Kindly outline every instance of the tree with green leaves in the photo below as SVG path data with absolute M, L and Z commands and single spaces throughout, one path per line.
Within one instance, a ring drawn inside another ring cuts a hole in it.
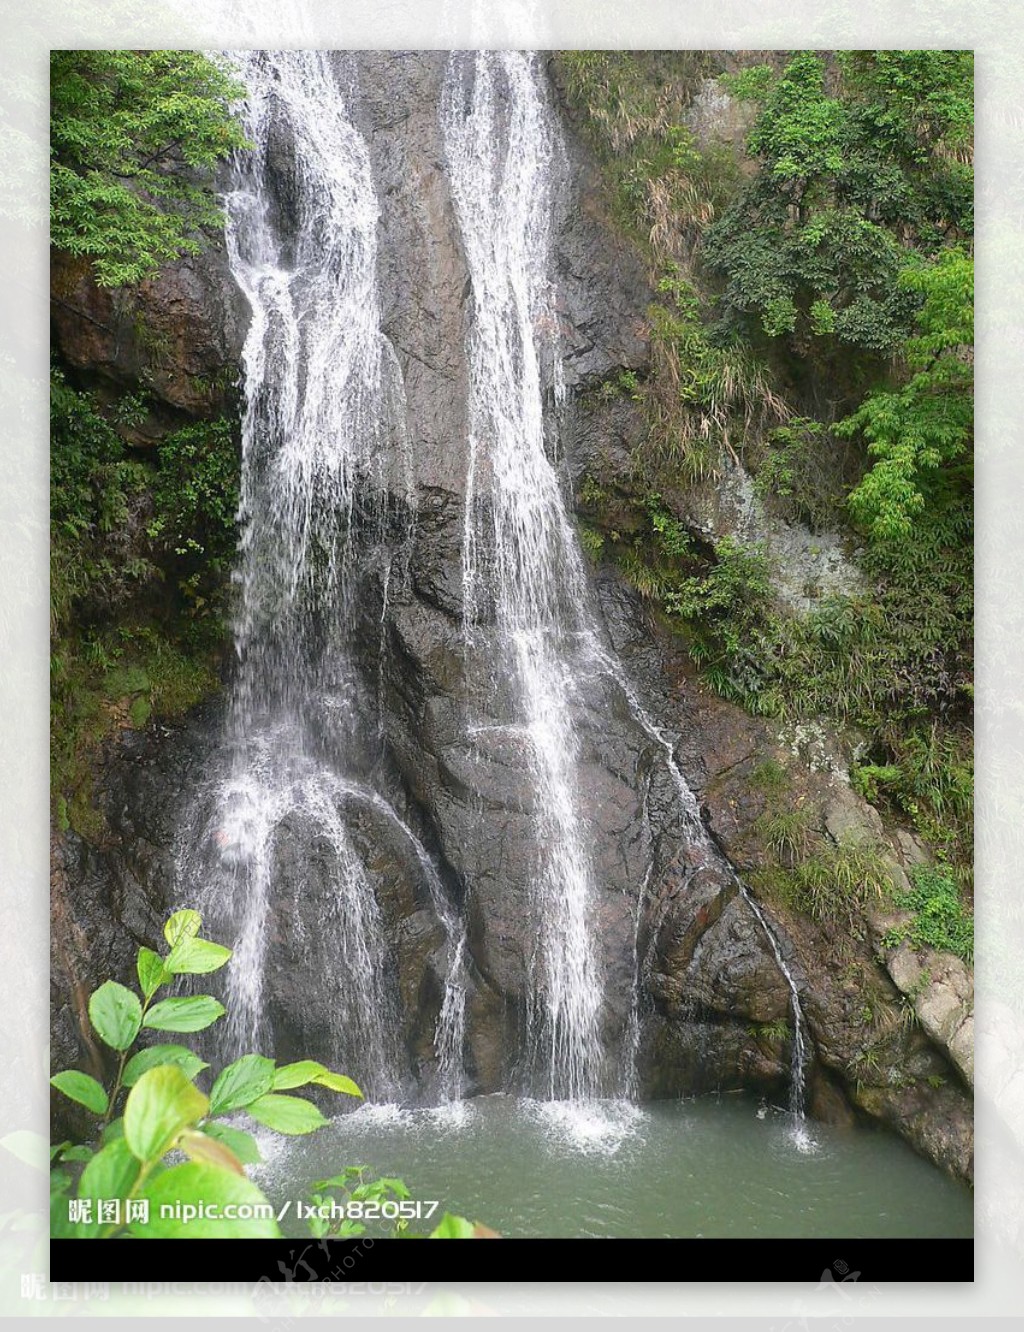
M 930 501 L 934 510 L 956 501 L 969 508 L 973 427 L 973 259 L 959 249 L 943 251 L 934 261 L 906 267 L 900 278 L 901 285 L 924 299 L 915 319 L 914 335 L 905 342 L 903 352 L 909 376 L 901 386 L 871 392 L 856 411 L 835 427 L 838 434 L 862 434 L 873 463 L 847 500 L 852 517 L 875 539 L 897 541 L 911 536 L 915 519 Z
M 246 141 L 230 108 L 245 92 L 221 65 L 200 53 L 184 51 L 88 51 L 55 51 L 51 55 L 51 242 L 56 248 L 87 260 L 99 285 L 113 287 L 137 283 L 167 261 L 199 251 L 203 229 L 220 225 L 220 215 L 209 182 L 213 167 Z
M 761 103 L 746 145 L 760 168 L 745 189 L 706 233 L 703 254 L 712 271 L 724 282 L 721 300 L 731 318 L 753 323 L 769 338 L 784 338 L 795 353 L 826 358 L 837 349 L 883 358 L 894 354 L 911 331 L 918 293 L 899 277 L 912 254 L 935 254 L 941 246 L 965 242 L 973 226 L 973 178 L 971 158 L 973 62 L 970 51 L 845 52 L 830 60 L 820 52 L 797 52 L 778 78 L 746 79 L 740 89 Z

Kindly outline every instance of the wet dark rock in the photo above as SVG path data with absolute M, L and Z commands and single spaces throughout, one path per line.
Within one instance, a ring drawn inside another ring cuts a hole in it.
M 54 347 L 99 395 L 144 390 L 152 405 L 148 419 L 130 433 L 130 442 L 141 447 L 191 419 L 212 417 L 234 409 L 239 356 L 248 319 L 247 303 L 230 275 L 223 243 L 214 241 L 198 255 L 175 260 L 134 290 L 98 288 L 80 264 L 58 254 L 53 258 L 51 311 Z

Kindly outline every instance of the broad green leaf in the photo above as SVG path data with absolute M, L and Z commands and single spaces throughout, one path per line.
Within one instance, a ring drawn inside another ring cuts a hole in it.
M 188 1129 L 183 1132 L 178 1140 L 177 1146 L 193 1160 L 202 1161 L 219 1168 L 228 1170 L 240 1175 L 244 1175 L 243 1165 L 226 1144 L 198 1130 Z
M 314 1104 L 302 1098 L 272 1094 L 267 1094 L 246 1107 L 247 1112 L 264 1125 L 278 1132 L 290 1135 L 300 1135 L 312 1132 L 329 1122 Z
M 100 1233 L 108 1223 L 100 1222 L 95 1205 L 100 1200 L 124 1199 L 137 1180 L 141 1166 L 122 1137 L 110 1143 L 96 1154 L 86 1167 L 79 1182 L 77 1194 L 78 1198 L 94 1200 L 92 1222 L 79 1223 L 78 1234 L 84 1237 Z
M 306 1085 L 313 1081 L 316 1076 L 327 1071 L 324 1065 L 312 1060 L 302 1060 L 276 1068 L 273 1077 L 273 1089 L 278 1090 L 287 1090 Z
M 61 1161 L 72 1162 L 87 1162 L 91 1160 L 95 1154 L 94 1149 L 85 1145 L 75 1145 L 69 1147 L 61 1153 Z
M 49 1150 L 49 1160 L 51 1165 L 64 1149 L 72 1145 L 70 1140 L 64 1140 L 60 1143 L 50 1145 Z M 33 1137 L 41 1137 L 41 1135 L 32 1134 Z M 13 1154 L 19 1155 L 18 1151 Z M 0 1140 L 1 1143 L 6 1140 Z M 27 1159 L 23 1157 L 20 1159 Z
M 403 1179 L 392 1177 L 381 1177 L 376 1182 L 377 1186 L 384 1192 L 388 1192 L 401 1199 L 408 1199 L 412 1197 L 406 1184 Z
M 429 1238 L 434 1239 L 467 1239 L 474 1238 L 474 1224 L 461 1217 L 446 1213 L 434 1230 L 430 1233 Z
M 143 1025 L 148 1028 L 176 1032 L 192 1032 L 205 1029 L 224 1014 L 225 1008 L 209 994 L 189 997 L 171 998 L 154 1005 L 145 1016 Z
M 159 954 L 148 948 L 144 947 L 139 949 L 137 960 L 137 971 L 141 989 L 143 994 L 147 1000 L 154 994 L 157 989 L 169 979 L 169 974 L 165 967 L 164 961 Z
M 59 1073 L 50 1079 L 50 1083 L 71 1099 L 83 1105 L 95 1114 L 102 1115 L 108 1110 L 108 1096 L 101 1084 L 94 1078 L 77 1070 L 68 1070 Z
M 339 1173 L 332 1177 L 314 1182 L 311 1187 L 315 1190 L 321 1190 L 333 1187 L 348 1187 L 352 1180 L 361 1176 L 369 1168 L 365 1166 L 351 1166 L 345 1168 Z
M 122 1081 L 125 1087 L 132 1087 L 147 1069 L 161 1065 L 173 1064 L 180 1067 L 188 1078 L 194 1079 L 198 1072 L 210 1066 L 187 1047 L 175 1044 L 158 1044 L 144 1049 L 135 1054 L 128 1062 L 124 1070 Z
M 200 914 L 193 910 L 185 909 L 174 913 L 166 922 L 163 929 L 165 939 L 172 949 L 183 939 L 196 937 L 201 927 L 202 922 Z
M 101 1132 L 101 1141 L 104 1145 L 124 1137 L 124 1121 L 121 1115 L 108 1123 Z
M 69 1190 L 72 1182 L 71 1176 L 68 1171 L 58 1167 L 50 1170 L 50 1190 L 51 1196 L 62 1194 Z
M 56 1154 L 71 1146 L 70 1140 L 60 1144 L 55 1148 L 50 1148 L 43 1136 L 30 1130 L 20 1129 L 7 1134 L 0 1138 L 0 1145 L 22 1162 L 44 1172 L 48 1170 L 50 1162 Z
M 138 996 L 124 986 L 112 981 L 107 981 L 91 994 L 88 1006 L 90 1021 L 97 1033 L 106 1044 L 117 1051 L 125 1050 L 131 1045 L 138 1033 L 142 1022 L 142 1010 Z
M 312 1083 L 324 1086 L 334 1091 L 362 1097 L 362 1093 L 354 1081 L 344 1075 L 333 1072 L 320 1063 L 310 1060 L 303 1060 L 278 1068 L 274 1075 L 273 1084 L 274 1090 L 288 1090 Z
M 192 1083 L 178 1066 L 162 1064 L 143 1073 L 128 1096 L 124 1115 L 125 1139 L 132 1152 L 141 1161 L 159 1159 L 172 1145 L 183 1128 L 193 1125 L 208 1112 L 208 1100 Z
M 67 1195 L 71 1182 L 70 1175 L 65 1171 L 53 1170 L 50 1176 L 50 1238 L 75 1238 L 77 1234 L 77 1225 L 69 1220 Z
M 255 1238 L 275 1238 L 281 1235 L 272 1207 L 258 1187 L 247 1178 L 202 1162 L 190 1162 L 170 1168 L 147 1182 L 139 1194 L 150 1202 L 148 1223 L 135 1222 L 129 1229 L 139 1237 L 204 1239 Z M 197 1216 L 189 1222 L 171 1215 L 160 1217 L 161 1207 L 176 1204 L 195 1205 L 200 1202 L 217 1207 L 222 1212 L 228 1205 L 266 1208 L 267 1215 L 244 1220 Z
M 274 1061 L 258 1054 L 249 1054 L 240 1058 L 222 1070 L 216 1079 L 210 1094 L 210 1115 L 214 1116 L 245 1107 L 271 1090 L 274 1068 Z
M 257 1142 L 251 1134 L 219 1122 L 206 1122 L 201 1129 L 207 1136 L 225 1144 L 243 1165 L 253 1165 L 262 1163 L 262 1159 Z
M 191 937 L 183 937 L 172 949 L 165 963 L 167 971 L 172 974 L 206 974 L 216 971 L 231 958 L 231 950 L 221 945 L 202 939 Z
M 346 1076 L 328 1070 L 313 1079 L 314 1083 L 336 1092 L 348 1094 L 362 1099 L 363 1094 L 354 1081 Z

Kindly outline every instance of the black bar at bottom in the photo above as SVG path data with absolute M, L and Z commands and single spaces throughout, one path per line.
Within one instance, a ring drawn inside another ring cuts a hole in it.
M 971 1282 L 974 1278 L 974 1239 L 773 1239 L 503 1239 L 496 1241 L 446 1241 L 374 1240 L 365 1238 L 353 1240 L 268 1239 L 264 1240 L 51 1240 L 51 1281 L 168 1282 L 170 1272 L 187 1272 L 190 1281 L 314 1282 L 335 1281 L 532 1281 L 537 1271 L 558 1270 L 563 1281 L 636 1281 L 815 1282 Z

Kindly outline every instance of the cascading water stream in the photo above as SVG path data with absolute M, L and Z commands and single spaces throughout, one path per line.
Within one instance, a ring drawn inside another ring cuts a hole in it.
M 317 1003 L 328 1014 L 335 1046 L 332 1056 L 377 1097 L 396 1094 L 401 1077 L 395 1008 L 387 977 L 388 948 L 380 906 L 347 821 L 350 806 L 361 803 L 397 827 L 426 883 L 449 942 L 449 976 L 436 1039 L 445 1096 L 459 1095 L 464 1001 L 462 928 L 423 846 L 387 801 L 355 778 L 381 743 L 374 704 L 380 681 L 367 688 L 351 656 L 360 569 L 366 551 L 383 547 L 383 519 L 389 491 L 412 498 L 403 391 L 395 353 L 381 332 L 376 277 L 376 234 L 379 213 L 367 147 L 351 121 L 328 58 L 322 52 L 241 53 L 234 57 L 247 91 L 242 117 L 252 150 L 240 155 L 225 203 L 229 264 L 252 312 L 242 356 L 245 374 L 238 616 L 235 633 L 238 667 L 229 706 L 226 741 L 230 767 L 198 839 L 215 854 L 192 858 L 187 877 L 210 879 L 200 892 L 204 909 L 235 932 L 234 957 L 227 974 L 229 1054 L 258 1047 L 267 1041 L 264 990 L 273 902 L 281 897 L 278 857 L 289 842 L 326 880 L 315 931 L 303 941 Z M 388 550 L 383 596 L 396 573 Z M 297 911 L 288 917 L 292 933 L 302 929 Z
M 798 989 L 766 917 L 708 837 L 694 796 L 675 762 L 672 745 L 642 707 L 619 661 L 602 646 L 590 605 L 584 566 L 545 441 L 545 393 L 560 397 L 562 378 L 548 268 L 553 162 L 559 143 L 533 55 L 515 52 L 453 55 L 444 89 L 443 122 L 451 186 L 472 283 L 474 310 L 469 346 L 471 407 L 463 552 L 466 637 L 471 646 L 484 621 L 485 591 L 493 598 L 496 640 L 492 650 L 511 663 L 530 769 L 541 807 L 535 892 L 538 951 L 534 984 L 539 1005 L 540 1051 L 548 1072 L 548 1096 L 582 1100 L 601 1089 L 601 979 L 590 925 L 594 896 L 585 825 L 575 785 L 579 746 L 572 719 L 573 683 L 596 669 L 616 681 L 636 722 L 662 750 L 688 825 L 692 847 L 730 874 L 764 934 L 790 991 L 794 1020 L 791 1110 L 798 1127 L 803 1117 L 805 1026 Z M 624 1038 L 631 1061 L 639 1048 L 639 960 L 631 1015 Z
M 664 752 L 666 766 L 674 784 L 689 827 L 692 845 L 701 849 L 706 863 L 713 860 L 723 868 L 734 882 L 768 942 L 776 963 L 789 989 L 794 1025 L 790 1094 L 790 1110 L 798 1142 L 806 1142 L 803 1129 L 805 1081 L 806 1025 L 797 985 L 783 955 L 778 938 L 761 908 L 732 867 L 711 840 L 702 820 L 696 799 L 676 762 L 672 743 L 643 707 L 620 662 L 593 636 L 590 640 L 589 649 L 595 663 L 613 679 L 619 687 L 633 716 L 643 730 Z
M 240 158 L 226 201 L 230 266 L 253 311 L 246 343 L 237 674 L 230 703 L 225 750 L 229 768 L 210 809 L 192 819 L 192 842 L 206 850 L 188 859 L 184 878 L 201 889 L 202 909 L 234 934 L 235 957 L 227 976 L 231 1055 L 266 1044 L 264 989 L 272 930 L 281 917 L 282 853 L 318 868 L 315 929 L 293 916 L 322 1010 L 330 1015 L 335 1057 L 377 1097 L 399 1095 L 403 1064 L 385 928 L 358 828 L 365 817 L 411 860 L 447 938 L 447 968 L 434 1037 L 439 1095 L 450 1102 L 462 1096 L 468 957 L 467 930 L 422 842 L 371 782 L 383 744 L 383 655 L 370 671 L 350 657 L 368 562 L 377 561 L 380 653 L 385 651 L 389 598 L 404 594 L 412 548 L 412 519 L 403 537 L 384 527 L 389 495 L 415 508 L 404 392 L 396 353 L 381 331 L 376 279 L 378 207 L 367 147 L 351 121 L 327 56 L 316 51 L 236 56 L 248 93 L 244 116 L 253 150 Z M 599 675 L 614 681 L 639 727 L 663 750 L 686 820 L 691 855 L 732 872 L 711 840 L 667 738 L 643 709 L 619 661 L 602 644 L 581 550 L 561 492 L 549 401 L 561 402 L 563 383 L 549 261 L 558 134 L 535 56 L 514 52 L 452 55 L 440 108 L 450 185 L 472 285 L 473 311 L 468 345 L 470 418 L 463 552 L 466 662 L 491 671 L 483 686 L 509 695 L 497 714 L 467 717 L 468 735 L 494 731 L 521 747 L 537 808 L 532 898 L 535 950 L 528 1020 L 531 1087 L 555 1102 L 635 1093 L 644 979 L 638 957 L 617 1068 L 603 1046 L 604 967 L 598 932 L 592 831 L 580 789 L 582 690 Z M 802 1117 L 805 1028 L 797 987 L 765 914 L 736 879 L 789 987 L 794 1015 L 793 1114 Z M 633 952 L 637 954 L 649 869 L 633 908 Z
M 544 392 L 549 383 L 554 339 L 537 331 L 554 326 L 547 269 L 551 198 L 551 163 L 557 144 L 533 56 L 516 52 L 453 55 L 443 91 L 443 129 L 451 186 L 473 288 L 474 314 L 470 343 L 470 427 L 463 565 L 466 632 L 470 644 L 479 628 L 484 590 L 494 602 L 496 660 L 507 661 L 540 815 L 534 883 L 534 917 L 538 932 L 536 992 L 540 1001 L 532 1031 L 549 1098 L 584 1099 L 600 1091 L 601 1044 L 598 1025 L 602 989 L 590 919 L 593 894 L 586 834 L 576 788 L 578 742 L 572 719 L 568 638 L 585 626 L 587 591 L 583 565 L 545 446 Z

